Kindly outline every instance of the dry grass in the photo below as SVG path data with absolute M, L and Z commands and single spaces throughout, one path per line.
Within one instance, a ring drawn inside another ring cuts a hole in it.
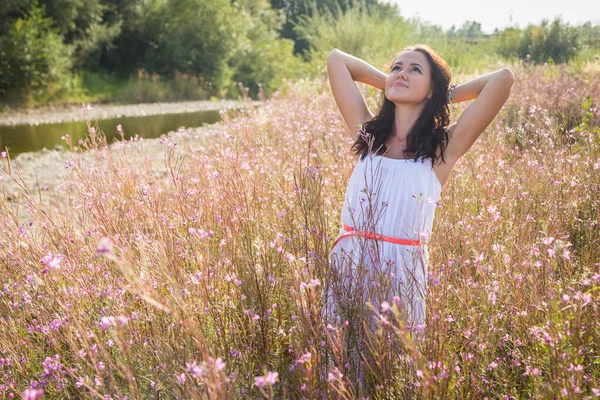
M 500 115 L 457 166 L 443 190 L 432 237 L 426 331 L 422 340 L 412 342 L 395 307 L 386 313 L 390 323 L 361 333 L 370 351 L 364 353 L 365 374 L 362 385 L 349 378 L 341 339 L 364 327 L 349 326 L 325 327 L 321 317 L 321 292 L 327 279 L 329 251 L 338 229 L 345 187 L 356 160 L 349 151 L 351 142 L 325 81 L 299 81 L 265 103 L 193 141 L 184 133 L 163 139 L 166 173 L 157 173 L 136 141 L 123 142 L 108 150 L 100 134 L 89 138 L 89 153 L 96 162 L 67 164 L 71 174 L 59 188 L 69 201 L 55 208 L 49 196 L 40 207 L 40 194 L 23 191 L 21 206 L 30 209 L 32 225 L 21 225 L 10 202 L 1 199 L 0 226 L 0 394 L 33 397 L 42 389 L 47 398 L 109 397 L 105 398 L 319 398 L 507 398 L 589 398 L 600 394 L 598 299 L 600 285 L 599 206 L 600 182 L 600 76 L 596 73 L 573 74 L 560 66 L 518 72 L 512 96 Z M 586 96 L 596 99 L 587 109 L 582 106 Z M 6 156 L 0 166 L 10 168 Z

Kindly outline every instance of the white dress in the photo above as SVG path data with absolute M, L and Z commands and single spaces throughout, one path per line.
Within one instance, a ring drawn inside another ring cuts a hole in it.
M 336 317 L 337 324 L 345 319 L 344 310 L 368 302 L 379 314 L 382 301 L 393 304 L 394 300 L 405 314 L 408 324 L 418 328 L 419 323 L 424 328 L 427 271 L 429 256 L 427 245 L 431 234 L 435 211 L 441 191 L 441 185 L 432 168 L 431 159 L 417 161 L 402 159 L 393 159 L 377 155 L 368 155 L 362 160 L 358 160 L 347 187 L 342 217 L 342 223 L 359 231 L 373 232 L 381 235 L 422 241 L 419 247 L 369 239 L 356 235 L 341 238 L 332 250 L 330 262 L 334 282 L 328 291 L 328 305 Z M 338 237 L 346 232 L 342 227 Z

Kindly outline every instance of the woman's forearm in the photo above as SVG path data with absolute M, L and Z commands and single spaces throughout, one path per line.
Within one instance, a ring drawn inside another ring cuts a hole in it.
M 346 66 L 354 81 L 368 84 L 381 90 L 384 90 L 387 75 L 381 71 L 364 61 L 360 59 L 337 49 L 333 49 L 328 56 L 327 63 L 342 63 Z
M 452 103 L 458 103 L 469 100 L 476 99 L 489 81 L 494 80 L 501 80 L 514 81 L 514 75 L 510 69 L 506 68 L 480 76 L 457 86 L 452 93 Z

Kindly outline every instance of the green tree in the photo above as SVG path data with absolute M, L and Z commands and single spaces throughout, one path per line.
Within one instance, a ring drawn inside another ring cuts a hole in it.
M 238 47 L 230 62 L 231 68 L 235 71 L 232 78 L 234 83 L 241 82 L 251 89 L 251 95 L 256 95 L 259 84 L 263 84 L 267 95 L 281 85 L 283 78 L 296 76 L 304 69 L 301 60 L 293 55 L 294 44 L 292 40 L 279 37 L 278 28 L 282 26 L 284 18 L 281 14 L 272 9 L 267 0 L 242 0 L 238 8 L 243 11 L 245 23 L 245 36 L 238 43 Z
M 26 13 L 34 4 L 38 4 L 45 9 L 45 14 L 49 19 L 54 32 L 61 36 L 64 43 L 72 47 L 72 62 L 75 67 L 95 68 L 99 61 L 101 53 L 111 46 L 116 37 L 121 33 L 122 25 L 122 20 L 119 16 L 117 6 L 123 1 L 113 0 L 8 0 L 0 6 L 0 16 L 4 22 L 4 26 L 0 25 L 1 32 L 6 32 L 6 25 L 11 26 L 16 19 L 25 17 Z
M 519 52 L 522 38 L 523 34 L 520 28 L 512 27 L 508 27 L 493 37 L 492 42 L 495 48 L 496 52 L 505 58 L 519 58 Z
M 244 23 L 239 12 L 231 3 L 218 0 L 152 0 L 147 3 L 142 12 L 142 22 L 139 27 L 139 33 L 145 44 L 145 52 L 141 66 L 150 72 L 162 75 L 171 75 L 177 72 L 203 77 L 209 86 L 218 92 L 231 77 L 233 72 L 229 67 L 228 62 L 239 47 L 239 40 L 245 40 Z
M 62 38 L 52 27 L 52 20 L 46 17 L 43 6 L 39 6 L 34 2 L 25 17 L 16 19 L 5 35 L 0 36 L 0 90 L 3 95 L 9 94 L 13 95 L 17 92 L 23 96 L 31 95 L 36 96 L 41 96 L 45 94 L 51 85 L 59 82 L 68 76 L 71 66 L 71 57 L 72 47 L 64 44 Z
M 540 25 L 530 25 L 524 30 L 522 39 L 519 48 L 519 56 L 522 58 L 529 54 L 535 62 L 542 63 L 552 60 L 557 63 L 566 63 L 570 60 L 575 57 L 581 47 L 578 30 L 567 23 L 563 23 L 559 17 L 551 23 L 547 20 L 543 20 Z
M 461 27 L 456 31 L 455 35 L 466 39 L 471 41 L 480 39 L 483 35 L 481 28 L 481 23 L 474 21 L 465 21 Z
M 315 0 L 270 0 L 272 8 L 284 11 L 285 20 L 280 30 L 281 37 L 290 39 L 294 41 L 294 54 L 303 54 L 309 49 L 309 43 L 306 39 L 299 35 L 296 27 L 301 20 L 326 13 L 331 13 L 335 16 L 341 16 L 351 8 L 358 6 L 363 8 L 369 15 L 375 12 L 379 12 L 389 15 L 398 15 L 399 13 L 397 6 L 390 3 L 382 3 L 378 0 L 323 0 L 319 1 Z

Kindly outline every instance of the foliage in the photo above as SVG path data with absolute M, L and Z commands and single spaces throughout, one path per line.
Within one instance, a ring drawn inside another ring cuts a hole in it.
M 418 18 L 408 19 L 402 16 L 397 6 L 381 0 L 240 0 L 236 2 L 217 0 L 7 0 L 0 3 L 0 52 L 12 55 L 1 60 L 0 94 L 2 103 L 25 101 L 31 104 L 60 101 L 83 100 L 91 90 L 78 77 L 87 73 L 104 74 L 106 79 L 128 82 L 126 91 L 142 93 L 125 98 L 178 98 L 177 94 L 167 91 L 184 89 L 181 99 L 197 96 L 239 97 L 238 83 L 242 82 L 254 99 L 258 96 L 260 85 L 267 96 L 280 87 L 285 88 L 285 80 L 308 76 L 319 76 L 325 73 L 325 56 L 335 46 L 383 69 L 397 51 L 409 44 L 426 43 L 441 53 L 458 75 L 521 59 L 531 53 L 533 63 L 552 63 L 573 62 L 582 65 L 600 55 L 600 26 L 589 23 L 574 27 L 557 20 L 523 28 L 509 27 L 490 36 L 482 35 L 480 22 L 468 21 L 445 32 L 438 26 L 427 24 Z M 30 44 L 43 48 L 37 64 L 55 65 L 45 79 L 38 73 L 29 73 L 31 60 L 20 60 L 28 57 L 24 37 L 37 38 Z M 188 76 L 194 89 L 168 84 L 149 84 L 136 78 L 140 69 L 157 76 L 160 82 L 182 82 L 174 76 Z M 16 22 L 30 20 L 29 12 L 38 8 L 45 10 L 43 22 L 29 23 L 15 31 Z M 104 93 L 95 93 L 93 97 L 116 101 L 123 99 L 110 95 L 115 92 L 109 85 Z M 50 54 L 63 54 L 62 61 Z
M 382 66 L 386 63 L 390 63 L 396 52 L 406 45 L 410 44 L 415 35 L 415 24 L 397 15 L 391 15 L 380 12 L 369 14 L 364 7 L 355 7 L 336 13 L 329 11 L 302 17 L 296 28 L 299 37 L 306 41 L 309 47 L 304 56 L 312 65 L 311 70 L 320 73 L 324 72 L 327 55 L 334 47 L 360 58 L 367 60 L 377 66 Z
M 53 30 L 51 19 L 44 16 L 44 7 L 39 7 L 34 3 L 26 17 L 17 19 L 4 36 L 0 36 L 0 47 L 1 51 L 0 64 L 0 92 L 6 95 L 27 96 L 44 96 L 52 85 L 68 78 L 70 66 L 70 55 L 73 47 L 64 44 L 60 35 Z
M 295 27 L 303 19 L 326 13 L 332 13 L 338 15 L 345 12 L 349 9 L 356 7 L 361 7 L 368 13 L 383 13 L 389 15 L 394 15 L 398 14 L 398 7 L 392 3 L 383 3 L 378 0 L 327 0 L 323 1 L 309 0 L 270 0 L 272 7 L 283 12 L 285 17 L 285 21 L 280 31 L 281 37 L 290 39 L 294 41 L 294 54 L 305 54 L 309 47 L 309 43 L 301 36 Z
M 567 23 L 563 23 L 560 18 L 556 18 L 550 24 L 548 20 L 543 20 L 540 25 L 528 25 L 523 31 L 516 28 L 507 28 L 500 34 L 496 41 L 497 51 L 504 56 L 515 56 L 523 59 L 529 53 L 533 61 L 537 63 L 567 63 L 575 57 L 581 48 L 580 33 L 580 29 L 571 26 Z

